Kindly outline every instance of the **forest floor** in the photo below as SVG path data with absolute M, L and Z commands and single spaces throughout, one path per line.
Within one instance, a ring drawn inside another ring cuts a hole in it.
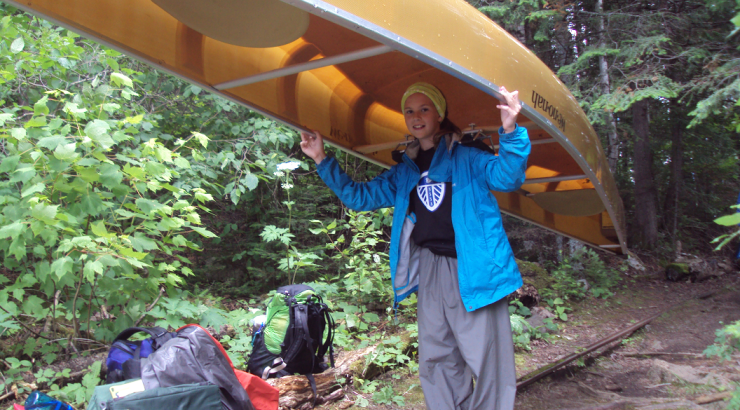
M 727 407 L 726 397 L 740 380 L 740 356 L 736 353 L 729 362 L 703 356 L 702 352 L 714 342 L 716 329 L 740 319 L 740 274 L 736 271 L 696 283 L 667 281 L 663 272 L 656 268 L 624 277 L 611 297 L 604 299 L 590 297 L 578 303 L 571 304 L 567 322 L 557 322 L 560 330 L 545 340 L 531 341 L 531 351 L 517 350 L 516 355 L 517 376 L 530 375 L 605 338 L 663 312 L 648 324 L 554 373 L 518 390 L 515 410 L 600 410 L 623 409 L 655 410 L 672 409 L 723 409 Z M 391 385 L 394 394 L 385 396 L 385 404 L 378 404 L 372 393 L 361 393 L 350 384 L 344 385 L 344 397 L 338 401 L 317 406 L 318 409 L 339 410 L 368 409 L 372 410 L 405 409 L 426 410 L 417 375 L 406 370 L 393 370 L 378 376 L 378 388 Z M 104 359 L 105 351 L 87 358 L 83 364 L 65 363 L 61 368 L 85 369 L 89 362 Z M 0 401 L 0 408 L 6 408 L 9 403 Z M 368 403 L 368 407 L 359 407 L 360 402 Z
M 740 357 L 736 354 L 728 361 L 705 357 L 701 353 L 715 341 L 715 330 L 740 319 L 740 276 L 736 271 L 704 282 L 668 282 L 662 271 L 626 277 L 614 296 L 605 300 L 592 298 L 572 306 L 568 321 L 559 323 L 559 332 L 544 341 L 533 341 L 531 351 L 517 351 L 516 358 L 518 377 L 526 375 L 665 310 L 665 312 L 643 327 L 561 370 L 517 391 L 516 410 L 587 409 L 591 410 L 622 409 L 656 410 L 661 409 L 724 409 L 727 405 L 725 398 L 740 380 Z M 390 372 L 380 377 L 392 382 L 395 393 L 404 397 L 404 405 L 389 404 L 377 405 L 371 399 L 369 409 L 425 409 L 418 378 L 404 373 Z M 355 409 L 356 392 L 348 392 L 344 400 L 320 407 L 331 409 Z

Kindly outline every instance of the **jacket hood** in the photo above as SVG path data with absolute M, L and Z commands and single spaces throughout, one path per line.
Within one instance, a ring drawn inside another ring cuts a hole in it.
M 439 134 L 434 137 L 435 141 L 435 147 L 439 145 L 440 141 L 444 138 L 444 140 L 447 145 L 447 149 L 451 152 L 456 142 L 460 142 L 462 139 L 462 134 L 456 133 L 448 133 L 446 134 Z M 420 142 L 415 139 L 410 143 L 406 146 L 405 153 L 411 160 L 415 160 L 417 156 L 420 149 Z M 448 135 L 451 138 L 447 138 Z

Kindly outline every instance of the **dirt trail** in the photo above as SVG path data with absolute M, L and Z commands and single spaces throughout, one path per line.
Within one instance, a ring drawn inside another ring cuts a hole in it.
M 734 388 L 734 383 L 740 382 L 740 355 L 721 364 L 718 360 L 705 358 L 700 354 L 715 340 L 715 330 L 726 324 L 740 320 L 740 276 L 735 273 L 701 283 L 675 283 L 665 281 L 661 274 L 628 280 L 624 283 L 627 287 L 603 303 L 585 302 L 575 308 L 570 322 L 563 325 L 559 335 L 552 337 L 549 343 L 538 343 L 532 352 L 518 356 L 518 374 L 522 375 L 576 351 L 682 301 L 687 302 L 673 308 L 617 345 L 613 345 L 595 357 L 581 362 L 521 390 L 517 397 L 516 409 L 548 410 L 553 409 L 720 409 L 725 408 L 726 402 L 721 400 L 702 405 L 695 404 L 715 397 L 709 396 Z M 715 291 L 712 295 L 702 300 L 696 297 Z

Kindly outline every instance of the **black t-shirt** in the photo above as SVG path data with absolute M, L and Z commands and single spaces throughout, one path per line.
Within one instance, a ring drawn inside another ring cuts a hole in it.
M 450 182 L 435 182 L 428 178 L 427 174 L 436 150 L 434 147 L 426 151 L 420 150 L 415 161 L 421 172 L 420 180 L 416 188 L 410 194 L 411 211 L 416 214 L 416 223 L 411 236 L 416 245 L 427 248 L 435 254 L 445 256 L 456 257 L 455 238 L 451 216 L 451 200 L 452 194 Z

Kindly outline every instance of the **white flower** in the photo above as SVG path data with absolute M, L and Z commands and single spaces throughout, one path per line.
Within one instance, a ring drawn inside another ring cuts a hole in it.
M 284 183 L 280 186 L 282 186 L 282 188 L 288 190 L 292 188 L 293 186 L 292 184 L 288 183 Z
M 281 171 L 277 171 L 273 173 L 273 174 L 278 177 L 282 177 L 286 174 L 285 173 Z
M 299 162 L 295 161 L 289 161 L 291 162 L 287 162 L 279 164 L 277 166 L 278 171 L 286 170 L 290 170 L 291 171 L 296 169 L 300 164 Z
M 377 254 L 373 254 L 373 259 L 376 264 L 379 263 L 380 263 L 381 259 L 379 255 Z

